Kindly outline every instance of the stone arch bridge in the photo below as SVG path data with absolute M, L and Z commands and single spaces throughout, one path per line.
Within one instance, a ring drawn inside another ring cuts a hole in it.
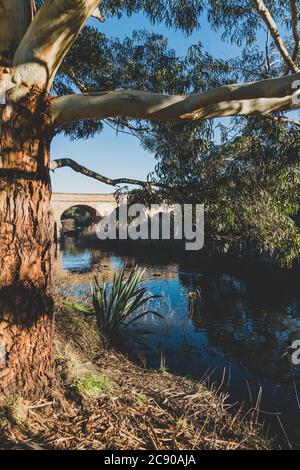
M 51 205 L 55 223 L 55 238 L 60 240 L 62 232 L 62 227 L 61 218 L 65 211 L 73 207 L 81 207 L 91 214 L 93 224 L 98 223 L 103 217 L 112 213 L 118 205 L 115 196 L 112 194 L 90 194 L 68 193 L 52 193 Z

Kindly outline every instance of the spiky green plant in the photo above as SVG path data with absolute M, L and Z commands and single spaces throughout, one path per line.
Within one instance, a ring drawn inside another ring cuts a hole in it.
M 146 287 L 141 287 L 140 284 L 145 271 L 138 267 L 133 268 L 126 278 L 125 273 L 125 266 L 119 272 L 115 273 L 112 285 L 104 284 L 100 285 L 99 281 L 95 275 L 94 282 L 91 286 L 93 308 L 96 319 L 99 332 L 104 342 L 108 345 L 114 345 L 130 338 L 140 342 L 141 338 L 137 339 L 138 335 L 150 334 L 154 331 L 143 328 L 139 329 L 130 327 L 139 320 L 151 313 L 158 318 L 164 318 L 158 312 L 147 309 L 147 304 L 154 299 L 160 297 L 160 295 L 153 295 L 147 291 Z M 86 308 L 74 303 L 73 307 L 82 312 L 91 313 Z
M 139 286 L 145 271 L 137 267 L 133 268 L 126 279 L 125 274 L 125 266 L 117 273 L 115 273 L 111 289 L 106 283 L 101 287 L 96 276 L 92 290 L 93 305 L 97 321 L 98 328 L 107 343 L 116 343 L 125 336 L 141 333 L 145 334 L 151 331 L 143 329 L 139 330 L 129 330 L 130 325 L 143 318 L 150 313 L 158 317 L 163 317 L 158 313 L 145 308 L 150 301 L 160 296 L 149 294 L 146 288 Z

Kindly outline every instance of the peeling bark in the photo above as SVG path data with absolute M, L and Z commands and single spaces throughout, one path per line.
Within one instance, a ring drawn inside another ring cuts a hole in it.
M 51 385 L 52 375 L 52 344 L 53 304 L 51 290 L 51 257 L 53 246 L 53 228 L 50 205 L 51 189 L 48 169 L 49 159 L 50 138 L 44 128 L 47 118 L 47 97 L 36 89 L 32 89 L 26 98 L 7 113 L 7 107 L 2 107 L 2 122 L 0 138 L 1 147 L 0 168 L 0 352 L 0 397 L 9 396 L 38 397 Z

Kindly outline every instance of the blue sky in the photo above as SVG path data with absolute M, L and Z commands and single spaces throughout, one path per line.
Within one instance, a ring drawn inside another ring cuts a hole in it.
M 93 170 L 111 178 L 128 177 L 140 179 L 145 179 L 148 173 L 154 169 L 155 161 L 154 156 L 140 148 L 139 139 L 119 133 L 117 137 L 115 132 L 106 126 L 104 131 L 92 139 L 75 141 L 70 141 L 63 136 L 57 136 L 52 142 L 52 158 L 68 157 Z M 116 36 L 121 38 L 131 35 L 132 31 L 145 28 L 165 35 L 169 41 L 169 46 L 174 48 L 178 54 L 184 55 L 191 44 L 201 41 L 207 51 L 222 58 L 229 58 L 238 55 L 240 51 L 238 47 L 221 41 L 220 34 L 213 32 L 204 18 L 201 30 L 188 37 L 179 31 L 168 30 L 163 24 L 154 26 L 141 14 L 135 14 L 131 18 L 109 19 L 101 25 L 95 20 L 90 21 L 99 28 L 108 36 Z M 113 192 L 115 188 L 103 184 L 67 169 L 58 169 L 52 176 L 52 186 L 54 192 L 106 193 Z

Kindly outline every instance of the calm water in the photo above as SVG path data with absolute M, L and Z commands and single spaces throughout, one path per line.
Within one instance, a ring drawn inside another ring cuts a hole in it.
M 262 412 L 259 420 L 265 420 L 265 430 L 269 429 L 270 435 L 275 436 L 279 445 L 288 448 L 285 432 L 294 447 L 300 448 L 300 367 L 292 366 L 288 350 L 295 339 L 300 339 L 300 273 L 283 272 L 274 268 L 243 263 L 202 261 L 193 255 L 178 258 L 165 252 L 148 254 L 146 250 L 133 254 L 125 250 L 92 249 L 84 248 L 72 244 L 62 248 L 58 255 L 61 269 L 73 272 L 87 272 L 100 263 L 111 271 L 118 269 L 125 263 L 128 267 L 138 264 L 147 268 L 145 284 L 152 293 L 162 293 L 163 297 L 153 307 L 164 313 L 166 319 L 163 324 L 157 321 L 154 325 L 156 332 L 149 337 L 152 349 L 135 346 L 126 351 L 133 357 L 142 356 L 148 366 L 158 368 L 163 364 L 168 371 L 197 379 L 209 376 L 209 381 L 223 384 L 222 389 L 230 392 L 230 402 L 245 402 L 245 409 L 254 408 L 258 400 Z M 192 305 L 189 294 L 197 289 L 201 295 Z M 77 288 L 77 294 L 89 288 L 83 284 Z

